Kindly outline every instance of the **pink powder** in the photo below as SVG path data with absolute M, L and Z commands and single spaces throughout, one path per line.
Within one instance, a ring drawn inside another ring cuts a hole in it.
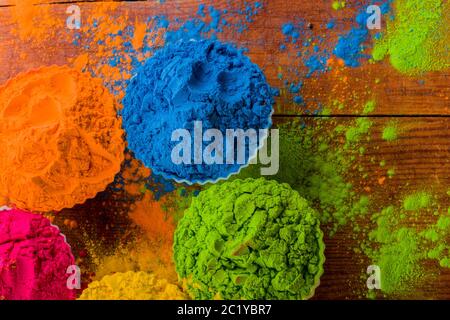
M 67 288 L 67 280 L 70 275 L 66 274 L 67 268 L 75 263 L 70 246 L 66 243 L 65 238 L 60 232 L 58 228 L 52 225 L 48 219 L 40 215 L 17 210 L 8 210 L 0 212 L 0 299 L 15 300 L 66 300 L 75 298 L 76 292 Z

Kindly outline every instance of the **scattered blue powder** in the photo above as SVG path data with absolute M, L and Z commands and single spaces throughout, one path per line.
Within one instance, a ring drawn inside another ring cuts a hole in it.
M 304 104 L 304 99 L 300 96 L 296 96 L 294 97 L 294 101 L 296 104 L 300 104 L 300 105 Z
M 129 83 L 123 103 L 123 126 L 126 131 L 129 148 L 134 152 L 135 156 L 154 172 L 166 178 L 189 183 L 202 183 L 228 177 L 230 174 L 238 172 L 242 165 L 238 164 L 194 164 L 195 145 L 192 140 L 191 164 L 174 164 L 171 158 L 172 151 L 179 141 L 171 141 L 172 133 L 178 129 L 185 129 L 194 135 L 194 121 L 203 121 L 203 132 L 211 128 L 220 130 L 225 138 L 226 129 L 263 129 L 270 128 L 273 99 L 273 92 L 261 70 L 239 51 L 230 45 L 211 40 L 201 41 L 181 41 L 170 43 L 158 51 L 139 68 L 136 75 Z M 202 151 L 210 143 L 202 142 Z M 245 159 L 247 164 L 250 155 L 246 152 Z M 224 147 L 223 154 L 227 153 Z
M 335 26 L 335 20 L 333 19 L 329 21 L 326 26 L 328 30 L 329 29 L 333 29 Z
M 357 24 L 357 26 L 351 28 L 346 34 L 339 37 L 338 42 L 334 50 L 334 54 L 338 57 L 342 59 L 347 66 L 354 67 L 360 66 L 360 59 L 371 57 L 368 55 L 363 53 L 367 47 L 365 44 L 368 40 L 370 32 L 367 28 L 367 20 L 371 15 L 366 12 L 367 6 L 364 6 L 359 12 L 355 20 Z M 393 0 L 389 0 L 380 5 L 381 13 L 386 15 L 390 10 L 390 5 Z
M 205 6 L 204 4 L 200 4 L 198 7 L 198 10 L 197 14 L 202 17 L 205 17 L 205 13 L 204 12 Z
M 294 30 L 294 25 L 291 23 L 287 23 L 282 26 L 282 33 L 286 36 L 287 36 L 291 35 Z

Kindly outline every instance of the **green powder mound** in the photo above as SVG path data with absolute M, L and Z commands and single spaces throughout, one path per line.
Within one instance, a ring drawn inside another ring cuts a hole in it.
M 423 275 L 423 270 L 420 263 L 426 257 L 426 253 L 421 247 L 421 238 L 415 229 L 401 226 L 400 223 L 402 214 L 395 207 L 391 206 L 384 209 L 379 213 L 372 216 L 372 220 L 376 223 L 376 227 L 369 233 L 369 237 L 370 245 L 365 246 L 364 250 L 374 265 L 379 265 L 381 274 L 381 291 L 387 294 L 394 294 L 405 293 L 412 288 L 414 284 L 422 279 Z
M 395 17 L 393 20 L 387 19 L 387 29 L 385 35 L 379 40 L 375 42 L 374 48 L 372 54 L 374 60 L 381 60 L 389 55 L 391 64 L 400 72 L 411 75 L 417 75 L 429 71 L 438 71 L 450 67 L 449 42 L 450 38 L 448 28 L 448 24 L 450 20 L 450 6 L 448 1 L 436 0 L 394 0 L 394 11 Z
M 432 196 L 428 193 L 424 192 L 417 192 L 406 197 L 403 202 L 403 206 L 405 210 L 410 211 L 415 211 L 426 208 L 431 205 L 432 200 Z
M 385 140 L 390 142 L 396 140 L 398 137 L 398 127 L 396 122 L 389 122 L 384 128 L 382 134 L 382 138 Z
M 192 204 L 178 224 L 174 240 L 174 258 L 177 272 L 180 278 L 186 279 L 190 292 L 196 299 L 306 299 L 312 296 L 323 272 L 324 254 L 324 246 L 317 214 L 299 194 L 287 185 L 261 178 L 257 179 L 236 180 L 212 186 L 193 198 Z
M 352 184 L 348 182 L 346 176 L 354 165 L 356 159 L 364 152 L 358 145 L 356 140 L 348 149 L 343 146 L 345 142 L 339 143 L 339 141 L 345 141 L 345 134 L 348 129 L 358 125 L 352 122 L 350 126 L 337 125 L 328 119 L 317 119 L 305 126 L 299 121 L 295 121 L 278 125 L 280 139 L 279 144 L 279 172 L 275 175 L 265 177 L 283 183 L 287 183 L 309 201 L 314 208 L 320 213 L 320 220 L 329 230 L 331 236 L 342 226 L 354 222 L 361 216 L 368 212 L 369 198 L 364 195 L 359 195 L 355 192 Z M 241 171 L 237 178 L 260 177 L 260 165 L 251 165 Z

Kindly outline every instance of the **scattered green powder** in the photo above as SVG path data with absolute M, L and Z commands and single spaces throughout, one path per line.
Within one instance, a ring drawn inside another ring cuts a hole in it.
M 363 136 L 367 135 L 372 125 L 372 121 L 367 118 L 362 118 L 362 117 L 356 119 L 356 125 L 352 127 L 347 128 L 346 133 L 347 146 L 356 142 L 360 141 Z
M 368 101 L 365 105 L 363 110 L 363 114 L 366 115 L 374 111 L 376 106 L 376 105 L 375 101 L 371 100 L 372 101 Z
M 394 121 L 390 121 L 384 128 L 382 134 L 382 138 L 385 140 L 390 142 L 396 140 L 398 137 L 398 124 Z
M 423 263 L 427 260 L 437 260 L 440 266 L 450 268 L 450 215 L 440 214 L 439 209 L 433 208 L 432 195 L 423 191 L 419 191 L 405 197 L 401 207 L 388 206 L 379 213 L 373 215 L 372 220 L 376 227 L 368 233 L 368 240 L 362 246 L 363 250 L 375 265 L 380 266 L 381 276 L 381 289 L 384 294 L 406 294 L 431 275 L 424 272 Z M 414 220 L 417 215 L 411 215 L 412 211 L 416 213 L 423 210 L 432 211 L 439 217 L 436 223 L 423 230 L 419 230 L 415 225 Z
M 394 168 L 390 168 L 389 170 L 388 168 L 387 174 L 390 179 L 391 179 L 393 178 L 395 174 L 395 170 Z
M 413 194 L 406 197 L 403 202 L 403 208 L 408 211 L 415 211 L 426 208 L 431 204 L 432 198 L 430 194 L 425 192 L 418 192 Z
M 426 254 L 421 250 L 419 234 L 414 229 L 402 226 L 401 222 L 404 217 L 401 210 L 393 206 L 389 206 L 380 212 L 372 216 L 372 220 L 375 224 L 375 228 L 369 232 L 368 238 L 368 242 L 363 245 L 364 251 L 371 260 L 373 264 L 380 267 L 381 277 L 381 289 L 384 294 L 397 294 L 405 293 L 418 281 L 423 277 L 423 270 L 419 262 L 426 258 Z
M 193 199 L 192 204 L 178 224 L 174 239 L 174 258 L 178 275 L 186 281 L 190 293 L 197 299 L 307 299 L 312 296 L 323 272 L 324 248 L 317 212 L 310 207 L 308 202 L 286 184 L 280 184 L 272 180 L 250 178 L 245 180 L 239 179 L 214 185 L 203 191 Z
M 344 1 L 333 1 L 332 6 L 333 9 L 335 10 L 339 10 L 345 8 L 346 4 L 346 2 Z
M 433 243 L 428 252 L 428 258 L 438 260 L 441 267 L 450 268 L 450 216 L 448 215 L 442 216 L 440 216 L 436 224 L 430 227 L 426 230 L 422 232 L 422 236 Z
M 450 2 L 439 0 L 394 0 L 394 10 L 395 18 L 392 20 L 387 19 L 387 29 L 385 35 L 379 40 L 375 41 L 373 52 L 373 59 L 377 61 L 384 59 L 389 54 L 391 64 L 400 72 L 411 75 L 415 75 L 429 71 L 438 71 L 450 67 L 450 58 L 449 51 L 450 34 L 448 30 L 448 25 L 450 18 Z
M 265 178 L 287 183 L 304 197 L 319 211 L 321 221 L 332 235 L 342 226 L 356 221 L 359 216 L 366 214 L 369 204 L 369 197 L 358 195 L 353 189 L 353 185 L 347 181 L 346 176 L 350 171 L 361 151 L 356 139 L 350 148 L 344 149 L 343 144 L 337 141 L 345 140 L 345 135 L 350 126 L 336 125 L 332 119 L 314 119 L 305 126 L 299 121 L 282 124 L 278 126 L 280 139 L 279 143 L 280 157 L 279 172 L 275 175 Z M 251 165 L 241 171 L 237 178 L 260 177 L 260 165 Z M 334 132 L 332 126 L 336 127 Z

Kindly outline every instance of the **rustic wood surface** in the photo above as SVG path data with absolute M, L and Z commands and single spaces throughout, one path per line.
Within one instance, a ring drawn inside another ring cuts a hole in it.
M 362 102 L 372 98 L 377 101 L 376 110 L 370 116 L 375 124 L 371 132 L 372 138 L 361 163 L 370 174 L 369 184 L 372 194 L 380 194 L 377 206 L 381 208 L 388 203 L 398 203 L 408 191 L 424 188 L 432 190 L 443 196 L 450 185 L 450 71 L 429 73 L 420 77 L 407 77 L 396 72 L 387 61 L 375 64 L 365 63 L 359 68 L 346 68 L 341 72 L 349 78 L 347 85 L 336 89 L 361 92 L 357 98 L 350 96 L 345 100 L 349 107 L 340 111 L 334 110 L 331 116 L 344 123 L 355 120 L 344 115 L 360 115 Z M 352 16 L 352 12 L 337 13 L 331 9 L 331 1 L 315 1 L 297 0 L 291 1 L 269 0 L 261 14 L 255 16 L 248 31 L 233 37 L 233 41 L 248 48 L 250 57 L 263 68 L 271 84 L 278 87 L 281 83 L 277 76 L 280 70 L 286 70 L 292 61 L 286 53 L 280 53 L 279 46 L 282 36 L 280 30 L 282 24 L 296 17 L 302 17 L 313 24 L 319 34 L 326 34 L 330 41 L 337 40 L 338 30 L 325 30 L 324 26 L 331 17 L 344 21 Z M 340 299 L 361 298 L 366 279 L 361 277 L 369 262 L 362 256 L 357 255 L 351 250 L 359 241 L 351 238 L 352 228 L 345 228 L 331 238 L 326 238 L 326 259 L 325 271 L 314 299 Z M 13 27 L 10 20 L 10 1 L 0 0 L 0 49 L 0 84 L 20 72 L 43 65 L 64 64 L 82 52 L 66 44 L 60 44 L 56 38 L 51 45 L 37 50 L 20 41 L 9 32 Z M 137 1 L 124 3 L 114 14 L 120 15 L 127 11 L 131 17 L 144 17 L 157 14 L 187 18 L 198 10 L 198 0 L 173 1 L 167 0 L 163 5 L 153 1 Z M 450 299 L 450 270 L 439 269 L 438 265 L 429 263 L 427 270 L 431 273 L 439 273 L 437 280 L 425 283 L 415 291 L 396 298 Z M 306 98 L 315 97 L 327 102 L 337 81 L 328 73 L 306 79 L 302 93 Z M 61 17 L 65 24 L 65 10 L 69 3 L 78 3 L 82 9 L 82 15 L 88 14 L 97 4 L 89 2 L 60 1 L 56 4 L 49 4 L 53 13 Z M 387 142 L 381 139 L 381 132 L 384 125 L 394 118 L 402 130 L 399 139 L 393 142 Z M 287 113 L 303 116 L 304 110 L 281 98 L 281 108 L 275 115 L 282 120 Z M 396 168 L 396 175 L 383 185 L 376 182 L 383 174 L 378 164 L 381 160 Z M 18 53 L 18 49 L 28 57 L 24 63 L 15 63 L 15 57 Z M 225 8 L 227 1 L 221 0 L 214 3 L 216 8 Z M 442 207 L 450 206 L 449 197 L 442 196 Z M 424 225 L 433 218 L 424 216 L 422 221 Z M 351 22 L 343 22 L 347 29 L 351 27 Z M 380 79 L 379 84 L 374 83 L 374 79 Z M 425 81 L 420 85 L 418 79 Z M 359 181 L 353 181 L 358 187 Z M 374 156 L 377 161 L 371 161 Z

